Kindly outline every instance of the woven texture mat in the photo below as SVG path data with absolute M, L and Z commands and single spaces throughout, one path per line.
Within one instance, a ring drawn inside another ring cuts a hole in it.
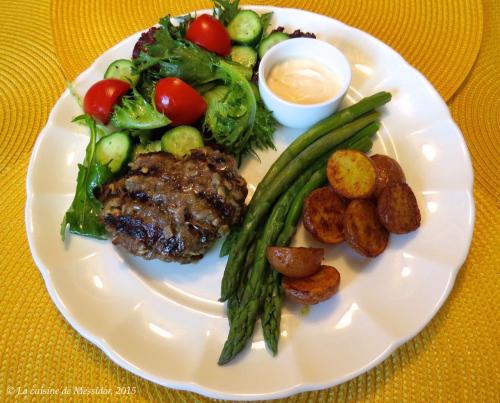
M 333 401 L 438 401 L 471 402 L 500 401 L 500 333 L 497 298 L 500 292 L 500 193 L 499 138 L 500 124 L 500 2 L 493 0 L 415 0 L 400 1 L 382 0 L 290 1 L 278 0 L 273 5 L 306 9 L 331 16 L 367 31 L 395 48 L 412 64 L 425 74 L 449 103 L 453 115 L 463 132 L 472 155 L 475 172 L 476 225 L 470 253 L 448 301 L 427 327 L 416 337 L 401 347 L 379 366 L 352 381 L 327 390 L 300 394 L 287 399 L 294 402 Z M 65 87 L 65 80 L 72 80 L 105 50 L 131 33 L 149 26 L 165 13 L 178 14 L 194 9 L 211 7 L 206 1 L 70 0 L 36 0 L 16 1 L 0 0 L 0 221 L 1 250 L 0 315 L 0 400 L 9 400 L 8 387 L 30 388 L 103 387 L 114 389 L 119 386 L 137 387 L 136 395 L 121 396 L 119 400 L 148 401 L 199 401 L 207 400 L 193 393 L 175 391 L 150 383 L 116 366 L 98 349 L 82 338 L 66 323 L 49 298 L 41 277 L 31 258 L 24 231 L 25 177 L 31 148 L 53 105 Z

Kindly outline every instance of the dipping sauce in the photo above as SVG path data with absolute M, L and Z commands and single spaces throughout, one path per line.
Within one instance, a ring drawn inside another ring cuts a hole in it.
M 300 104 L 316 104 L 332 99 L 341 88 L 334 74 L 331 70 L 321 63 L 311 59 L 301 58 L 297 58 L 284 61 L 273 66 L 266 80 L 267 84 L 271 91 L 279 97 L 290 102 Z

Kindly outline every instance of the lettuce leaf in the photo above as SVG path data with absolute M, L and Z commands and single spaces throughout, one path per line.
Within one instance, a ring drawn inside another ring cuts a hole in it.
M 102 206 L 95 196 L 94 191 L 112 178 L 112 174 L 109 168 L 98 163 L 95 158 L 95 150 L 98 134 L 98 130 L 95 121 L 87 115 L 83 115 L 74 119 L 74 121 L 85 122 L 88 126 L 90 130 L 90 138 L 89 143 L 86 149 L 86 155 L 83 164 L 79 164 L 78 169 L 77 185 L 75 195 L 72 204 L 65 214 L 61 224 L 60 235 L 64 242 L 67 226 L 71 233 L 82 235 L 99 239 L 105 239 L 107 238 L 104 226 L 99 219 L 99 213 Z
M 235 1 L 227 0 L 214 0 L 214 9 L 213 13 L 214 17 L 218 19 L 223 25 L 227 26 L 231 20 L 235 17 L 239 10 L 239 0 L 233 0 Z
M 121 129 L 126 129 L 147 130 L 154 129 L 166 126 L 171 122 L 169 118 L 161 112 L 157 111 L 153 103 L 148 103 L 134 87 L 132 94 L 122 97 L 121 103 L 115 106 L 111 120 L 114 126 Z

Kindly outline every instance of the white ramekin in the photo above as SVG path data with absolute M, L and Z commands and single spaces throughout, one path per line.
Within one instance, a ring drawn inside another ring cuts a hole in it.
M 351 68 L 345 56 L 334 46 L 326 42 L 317 39 L 303 38 L 297 38 L 281 42 L 271 48 L 264 56 L 260 63 L 259 70 L 259 88 L 262 99 L 267 108 L 272 111 L 278 122 L 285 126 L 297 128 L 305 128 L 310 126 L 333 113 L 339 106 L 342 99 L 346 93 L 351 81 Z M 341 88 L 331 99 L 315 104 L 298 104 L 287 101 L 279 97 L 271 91 L 267 84 L 267 77 L 274 65 L 293 58 L 305 58 L 315 60 L 331 69 L 339 82 Z

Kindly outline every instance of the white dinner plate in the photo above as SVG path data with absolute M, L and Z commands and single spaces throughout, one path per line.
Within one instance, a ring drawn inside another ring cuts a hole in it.
M 218 258 L 219 244 L 198 263 L 186 265 L 141 260 L 121 251 L 108 242 L 71 235 L 64 244 L 59 235 L 60 223 L 73 198 L 76 184 L 77 165 L 83 158 L 88 139 L 87 129 L 69 122 L 82 111 L 67 89 L 57 102 L 35 144 L 27 175 L 26 227 L 31 251 L 51 297 L 62 314 L 77 331 L 101 349 L 117 364 L 138 375 L 165 386 L 193 391 L 212 397 L 231 399 L 262 399 L 283 397 L 298 392 L 326 388 L 348 380 L 377 365 L 399 346 L 417 334 L 432 318 L 450 293 L 457 273 L 464 261 L 470 245 L 474 223 L 473 178 L 470 157 L 462 135 L 452 119 L 446 105 L 428 81 L 396 52 L 370 35 L 333 19 L 301 10 L 266 7 L 253 7 L 258 12 L 274 11 L 273 25 L 313 32 L 321 39 L 331 42 L 343 52 L 351 63 L 353 75 L 345 105 L 382 90 L 393 92 L 393 99 L 382 111 L 382 125 L 371 152 L 388 154 L 400 162 L 416 195 L 422 213 L 422 225 L 417 231 L 406 235 L 391 235 L 387 251 L 373 259 L 361 257 L 345 245 L 326 247 L 326 260 L 340 271 L 342 280 L 338 294 L 329 300 L 314 306 L 305 314 L 299 306 L 287 303 L 283 312 L 279 353 L 275 358 L 266 350 L 259 324 L 250 345 L 230 364 L 218 367 L 217 360 L 229 329 L 223 305 L 218 302 L 220 283 L 226 260 Z M 74 81 L 78 94 L 84 94 L 91 84 L 101 79 L 109 63 L 116 59 L 128 58 L 140 33 L 136 33 L 108 50 Z M 249 197 L 272 162 L 298 134 L 298 130 L 279 128 L 275 137 L 278 151 L 260 153 L 260 159 L 247 160 L 241 171 L 249 185 Z M 294 245 L 319 245 L 299 226 Z

